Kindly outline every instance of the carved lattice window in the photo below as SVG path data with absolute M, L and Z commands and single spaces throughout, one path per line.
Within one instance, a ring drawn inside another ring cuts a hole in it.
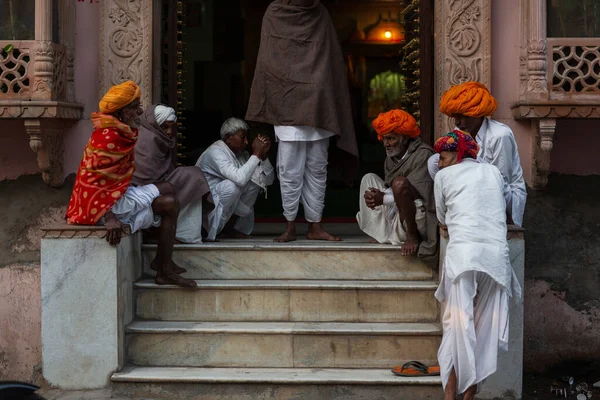
M 600 37 L 600 1 L 596 0 L 547 0 L 548 33 L 548 37 Z

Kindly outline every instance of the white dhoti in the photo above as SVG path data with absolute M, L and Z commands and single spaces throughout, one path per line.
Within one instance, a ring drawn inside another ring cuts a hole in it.
M 188 205 L 180 210 L 177 222 L 176 239 L 182 243 L 191 244 L 195 244 L 202 243 L 202 222 L 203 218 L 202 211 L 202 200 L 189 203 Z
M 438 353 L 438 361 L 440 365 L 442 382 L 445 390 L 451 371 L 454 367 L 457 379 L 457 394 L 463 393 L 471 386 L 482 383 L 485 379 L 496 371 L 497 365 L 498 348 L 508 350 L 509 324 L 509 295 L 505 289 L 486 273 L 478 271 L 465 271 L 457 277 L 450 276 L 444 267 L 440 284 L 435 296 L 440 302 L 444 302 L 443 323 L 443 337 Z
M 211 191 L 215 206 L 215 208 L 209 215 L 209 220 L 208 239 L 213 240 L 234 214 L 239 217 L 234 225 L 234 229 L 247 235 L 252 233 L 254 226 L 254 206 L 261 188 L 251 181 L 246 186 L 241 187 L 229 180 L 224 180 L 212 187 Z
M 116 218 L 122 223 L 130 226 L 131 234 L 141 229 L 146 229 L 152 226 L 160 226 L 160 216 L 155 216 L 152 209 L 152 204 L 155 199 L 160 196 L 160 192 L 156 186 L 152 184 L 141 186 L 129 186 L 123 196 L 111 207 L 111 212 L 115 214 Z
M 360 229 L 368 235 L 376 240 L 380 243 L 389 243 L 395 245 L 402 245 L 407 239 L 406 227 L 401 220 L 396 203 L 385 204 L 374 209 L 367 207 L 363 194 L 371 188 L 375 188 L 384 191 L 386 190 L 384 182 L 380 177 L 375 174 L 371 173 L 364 176 L 361 181 L 359 201 L 359 211 L 356 216 Z M 427 221 L 425 208 L 422 199 L 415 200 L 416 213 L 415 217 L 419 233 L 422 237 L 426 237 L 426 225 Z
M 294 221 L 297 215 L 300 201 L 303 205 L 305 217 L 308 222 L 320 222 L 323 213 L 326 187 L 329 138 L 311 141 L 279 141 L 279 145 L 277 157 L 277 168 L 281 191 L 284 214 L 287 221 Z

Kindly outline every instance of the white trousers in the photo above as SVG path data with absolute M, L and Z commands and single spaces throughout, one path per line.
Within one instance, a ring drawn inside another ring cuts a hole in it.
M 209 226 L 207 239 L 214 240 L 217 234 L 222 230 L 234 213 L 239 217 L 234 226 L 237 231 L 248 235 L 252 233 L 254 226 L 254 206 L 261 188 L 251 181 L 246 186 L 241 187 L 229 180 L 223 180 L 216 185 L 210 190 L 215 204 L 215 208 L 208 216 Z
M 359 211 L 356 216 L 360 229 L 368 235 L 376 240 L 380 243 L 389 243 L 395 245 L 402 245 L 407 239 L 406 227 L 402 222 L 396 205 L 383 205 L 373 209 L 368 208 L 363 194 L 371 188 L 375 188 L 382 191 L 386 190 L 383 179 L 373 173 L 369 173 L 362 177 L 359 196 Z M 415 218 L 417 225 L 417 229 L 422 237 L 426 237 L 426 222 L 427 222 L 425 209 L 422 199 L 415 200 L 416 213 Z
M 297 215 L 300 201 L 303 205 L 305 217 L 308 222 L 320 222 L 324 206 L 327 175 L 328 154 L 329 138 L 312 141 L 279 141 L 279 145 L 277 157 L 277 168 L 281 191 L 284 214 L 287 221 L 294 221 Z
M 455 278 L 447 276 L 445 268 L 436 295 L 437 300 L 444 301 L 443 322 L 443 337 L 438 353 L 442 382 L 445 389 L 453 367 L 457 378 L 457 394 L 464 393 L 469 387 L 479 384 L 496 371 L 497 365 L 498 349 L 508 350 L 509 310 L 509 297 L 506 291 L 486 273 L 475 271 L 467 271 Z

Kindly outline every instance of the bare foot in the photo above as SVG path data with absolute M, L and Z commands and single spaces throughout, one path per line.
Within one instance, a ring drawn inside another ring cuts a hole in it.
M 171 271 L 177 274 L 182 274 L 186 272 L 187 272 L 187 270 L 183 268 L 178 266 L 175 262 L 171 261 L 171 266 L 170 271 Z M 153 260 L 150 267 L 153 270 L 158 272 L 158 268 L 156 264 L 156 260 Z
M 155 279 L 155 283 L 162 285 L 172 284 L 177 285 L 183 287 L 196 287 L 197 285 L 195 281 L 191 279 L 184 278 L 177 274 L 171 271 L 165 272 L 167 273 L 160 272 L 156 275 Z
M 371 239 L 369 242 L 369 243 L 374 244 L 379 244 L 379 242 L 375 239 Z
M 338 241 L 342 241 L 342 239 L 334 236 L 330 234 L 323 230 L 321 223 L 310 223 L 306 236 L 310 240 Z
M 289 242 L 294 241 L 297 239 L 296 232 L 296 227 L 294 222 L 288 222 L 287 225 L 286 230 L 282 235 L 272 240 L 275 242 Z
M 401 255 L 406 256 L 412 255 L 415 254 L 419 246 L 421 240 L 419 236 L 408 236 L 406 240 L 401 247 L 400 250 Z

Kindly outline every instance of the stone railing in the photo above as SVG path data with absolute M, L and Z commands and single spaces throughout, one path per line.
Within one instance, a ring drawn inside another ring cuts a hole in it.
M 600 38 L 549 38 L 547 42 L 548 50 L 548 60 L 547 75 L 549 100 L 577 100 L 588 99 L 596 102 L 600 100 Z

